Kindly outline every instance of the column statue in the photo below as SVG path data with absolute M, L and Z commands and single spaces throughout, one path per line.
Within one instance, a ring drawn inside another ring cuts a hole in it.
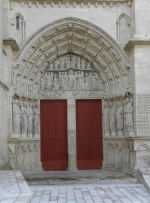
M 13 133 L 20 133 L 20 110 L 19 103 L 14 101 L 13 104 Z
M 105 103 L 104 106 L 104 131 L 107 132 L 109 131 L 109 104 Z
M 111 132 L 115 132 L 116 130 L 116 107 L 115 106 L 111 101 L 110 105 L 109 116 L 110 128 Z
M 34 134 L 38 134 L 39 132 L 39 113 L 37 105 L 35 105 L 33 111 L 33 130 Z
M 128 131 L 132 131 L 133 129 L 133 108 L 132 104 L 128 98 L 126 100 L 126 107 L 125 111 L 126 115 L 126 123 L 127 129 Z
M 117 130 L 123 130 L 123 124 L 124 116 L 123 115 L 124 113 L 122 105 L 122 102 L 117 102 L 117 110 L 116 114 L 117 122 Z
M 22 104 L 21 107 L 21 131 L 23 134 L 27 133 L 27 129 L 28 125 L 27 122 L 27 111 L 26 104 Z
M 28 127 L 28 132 L 32 133 L 33 131 L 33 112 L 32 105 L 33 104 L 29 103 L 27 109 L 27 113 Z

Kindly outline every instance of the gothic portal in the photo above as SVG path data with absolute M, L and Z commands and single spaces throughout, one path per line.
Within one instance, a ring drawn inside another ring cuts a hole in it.
M 29 140 L 33 143 L 33 151 L 30 162 L 29 167 L 35 166 L 41 169 L 40 153 L 43 166 L 46 170 L 50 169 L 45 160 L 46 155 L 43 155 L 43 142 L 44 136 L 43 132 L 43 118 L 48 119 L 53 123 L 53 119 L 48 115 L 52 115 L 56 120 L 63 117 L 67 124 L 66 128 L 62 134 L 65 140 L 65 145 L 60 145 L 60 149 L 65 146 L 63 167 L 72 171 L 79 169 L 89 169 L 90 165 L 95 165 L 95 169 L 115 164 L 113 159 L 118 159 L 116 162 L 118 168 L 120 163 L 125 164 L 128 158 L 128 150 L 124 151 L 116 156 L 108 149 L 107 142 L 107 138 L 119 137 L 121 138 L 134 134 L 132 86 L 130 78 L 130 67 L 128 58 L 125 53 L 115 41 L 103 30 L 89 22 L 74 18 L 66 18 L 47 25 L 34 34 L 24 45 L 17 56 L 12 71 L 12 83 L 13 87 L 12 98 L 12 130 L 14 138 Z M 62 115 L 58 116 L 57 107 L 54 105 L 57 113 L 53 114 L 53 108 L 47 106 L 47 109 L 39 111 L 45 107 L 42 106 L 44 101 L 53 104 L 53 101 L 61 101 L 65 100 L 66 109 Z M 84 156 L 81 152 L 84 147 L 82 143 L 85 143 L 85 147 L 91 153 L 84 161 Z M 84 120 L 79 118 L 83 116 L 83 110 L 86 105 L 88 113 Z M 58 153 L 55 147 L 56 153 L 50 155 L 54 162 L 59 158 L 55 156 Z M 83 133 L 89 135 L 86 137 L 82 137 L 82 131 L 83 127 L 88 130 Z M 22 149 L 26 152 L 26 148 L 20 144 Z M 47 147 L 52 149 L 53 144 Z M 47 117 L 41 117 L 41 115 L 47 115 Z M 83 106 L 82 101 L 86 101 Z M 64 123 L 62 119 L 59 123 Z M 44 127 L 45 130 L 50 128 Z M 49 122 L 45 119 L 45 123 Z M 87 132 L 91 132 L 90 136 Z M 93 155 L 93 158 L 88 158 Z M 59 167 L 58 161 L 56 164 Z M 79 101 L 81 101 L 81 107 Z M 82 112 L 80 116 L 79 112 Z M 96 154 L 99 154 L 98 158 Z

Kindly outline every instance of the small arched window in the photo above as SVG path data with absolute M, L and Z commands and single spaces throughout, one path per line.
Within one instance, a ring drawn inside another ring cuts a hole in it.
M 20 27 L 19 24 L 20 23 L 19 16 L 16 16 L 16 28 L 18 31 Z

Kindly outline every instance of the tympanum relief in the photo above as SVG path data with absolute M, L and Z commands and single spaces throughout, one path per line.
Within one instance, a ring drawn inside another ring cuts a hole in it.
M 89 62 L 79 56 L 73 55 L 64 55 L 50 64 L 43 72 L 41 76 L 39 87 L 40 92 L 41 91 L 58 90 L 97 90 L 104 91 L 104 81 L 99 77 L 97 73 Z

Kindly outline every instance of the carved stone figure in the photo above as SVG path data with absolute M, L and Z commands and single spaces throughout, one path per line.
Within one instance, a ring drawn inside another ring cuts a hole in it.
M 38 134 L 39 132 L 39 114 L 37 105 L 35 105 L 33 111 L 33 130 L 34 134 Z
M 115 132 L 116 130 L 116 107 L 115 106 L 112 102 L 110 103 L 109 116 L 110 128 L 111 132 Z
M 40 84 L 40 88 L 41 90 L 45 90 L 45 76 L 44 74 L 41 78 Z
M 84 89 L 88 89 L 89 79 L 88 73 L 85 73 L 84 80 Z
M 27 111 L 26 104 L 22 104 L 21 107 L 21 133 L 25 134 L 26 132 L 27 134 L 27 129 L 28 125 L 27 120 Z
M 104 108 L 104 131 L 107 132 L 109 131 L 109 104 L 105 103 Z
M 74 74 L 72 69 L 69 70 L 68 79 L 68 86 L 70 89 L 74 89 L 75 87 L 75 79 Z
M 52 72 L 48 72 L 46 76 L 45 90 L 46 89 L 51 89 L 51 88 L 53 84 L 53 73 Z
M 110 92 L 113 93 L 115 89 L 115 87 L 113 79 L 111 79 L 109 80 L 110 84 Z
M 28 132 L 31 133 L 33 132 L 33 113 L 32 104 L 29 103 L 27 109 L 27 113 L 28 111 L 27 115 L 28 127 Z
M 133 108 L 132 104 L 128 98 L 126 100 L 126 107 L 125 111 L 126 115 L 126 123 L 127 129 L 128 131 L 132 131 L 133 129 Z
M 30 79 L 30 81 L 28 85 L 28 91 L 31 92 L 33 87 L 33 79 Z
M 20 110 L 19 103 L 14 101 L 13 104 L 13 133 L 20 133 Z
M 54 89 L 59 90 L 60 86 L 59 75 L 54 74 Z
M 25 76 L 22 81 L 22 93 L 25 94 L 26 93 L 26 89 L 27 79 Z
M 122 102 L 117 102 L 117 110 L 116 114 L 117 124 L 117 130 L 123 130 L 123 125 L 124 117 L 123 119 L 124 110 L 123 112 Z

